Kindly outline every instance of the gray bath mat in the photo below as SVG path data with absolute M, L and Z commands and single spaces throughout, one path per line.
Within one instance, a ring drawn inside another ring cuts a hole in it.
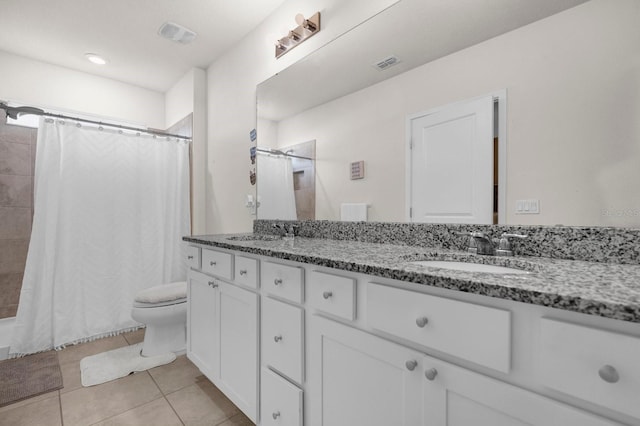
M 45 393 L 57 390 L 63 387 L 62 377 L 57 353 L 53 351 L 30 355 L 20 358 L 0 361 L 0 407 L 25 399 Z
M 172 362 L 176 359 L 175 353 L 171 352 L 155 356 L 147 357 L 143 357 L 140 353 L 142 349 L 143 343 L 133 345 L 120 348 L 83 358 L 80 363 L 81 377 L 81 382 L 84 387 L 92 386 L 103 383 L 123 377 L 135 372 L 144 371 L 154 367 Z

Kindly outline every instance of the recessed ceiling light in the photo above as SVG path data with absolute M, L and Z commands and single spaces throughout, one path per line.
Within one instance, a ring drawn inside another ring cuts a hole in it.
M 91 62 L 98 65 L 103 65 L 107 64 L 107 60 L 100 56 L 96 54 L 92 53 L 85 53 L 85 57 Z

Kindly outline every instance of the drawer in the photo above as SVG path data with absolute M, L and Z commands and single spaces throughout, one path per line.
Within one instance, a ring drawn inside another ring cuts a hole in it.
M 269 298 L 263 298 L 262 311 L 262 358 L 263 362 L 297 383 L 302 383 L 303 377 L 303 309 Z
M 298 303 L 302 303 L 304 299 L 303 280 L 303 269 L 299 267 L 289 266 L 271 262 L 262 262 L 261 269 L 261 285 L 271 294 L 278 297 Z
M 263 368 L 261 376 L 261 420 L 260 424 L 264 426 L 302 426 L 303 422 L 303 391 L 267 368 Z
M 511 351 L 510 344 L 511 328 L 509 311 L 502 310 L 401 289 L 370 283 L 367 287 L 367 321 L 371 327 L 416 343 L 505 373 L 509 372 Z
M 590 402 L 607 407 L 640 419 L 640 368 L 638 368 L 640 357 L 640 338 L 558 321 L 542 317 L 540 321 L 539 367 L 538 375 L 543 385 Z
M 258 288 L 258 261 L 255 259 L 236 255 L 234 262 L 234 272 L 235 282 L 244 285 L 254 288 Z
M 227 279 L 232 279 L 232 270 L 233 256 L 229 253 L 207 249 L 202 249 L 202 271 L 214 275 Z
M 355 294 L 356 292 L 355 279 L 331 274 L 317 271 L 312 271 L 308 276 L 307 296 L 309 304 L 316 309 L 351 321 L 356 318 L 356 301 Z
M 201 256 L 200 258 L 201 251 L 200 247 L 189 245 L 187 245 L 186 250 L 186 263 L 188 267 L 196 269 L 200 269 L 200 264 Z

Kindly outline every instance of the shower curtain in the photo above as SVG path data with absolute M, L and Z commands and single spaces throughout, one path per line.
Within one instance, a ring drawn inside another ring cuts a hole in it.
M 140 289 L 186 278 L 186 267 L 183 262 L 181 236 L 190 234 L 189 193 L 189 150 L 187 142 L 147 135 L 126 134 L 119 131 L 42 118 L 38 133 L 36 159 L 33 227 L 11 348 L 13 356 L 27 354 L 106 336 L 137 327 L 130 314 L 134 296 Z
M 257 218 L 262 219 L 297 220 L 293 176 L 292 158 L 267 154 L 259 153 L 257 169 L 257 175 L 258 197 L 259 204 Z

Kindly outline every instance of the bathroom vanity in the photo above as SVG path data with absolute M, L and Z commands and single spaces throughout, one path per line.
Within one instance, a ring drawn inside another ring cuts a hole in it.
M 381 243 L 339 239 L 297 237 L 289 239 L 263 233 L 185 237 L 189 265 L 187 357 L 251 419 L 261 425 L 580 425 L 640 425 L 640 265 L 626 264 L 521 256 L 506 258 L 473 255 L 450 248 Z M 482 272 L 458 270 L 455 262 L 514 268 L 510 271 Z M 453 268 L 425 266 L 425 259 L 451 263 Z

